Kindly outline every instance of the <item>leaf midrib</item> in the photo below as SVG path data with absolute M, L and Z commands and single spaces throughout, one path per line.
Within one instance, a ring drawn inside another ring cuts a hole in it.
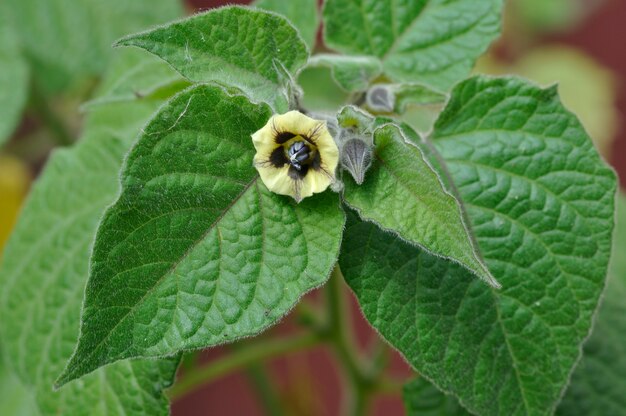
M 420 201 L 419 195 L 412 189 L 403 181 L 399 177 L 391 168 L 380 155 L 379 151 L 374 153 L 375 158 L 379 160 L 380 164 L 394 177 L 396 181 L 409 191 L 410 194 L 413 195 L 416 200 Z M 460 259 L 454 259 L 450 256 L 446 256 L 441 253 L 438 254 L 453 261 L 459 262 L 466 268 L 468 268 L 473 274 L 477 274 L 473 267 L 466 263 L 464 259 L 462 264 Z M 432 209 L 426 204 L 421 204 L 424 206 L 430 211 L 434 218 L 438 218 L 438 211 Z M 453 198 L 445 189 L 443 186 L 441 188 L 445 195 L 447 195 Z M 432 252 L 423 244 L 418 244 L 426 250 Z M 477 259 L 473 258 L 480 266 L 481 264 Z M 470 245 L 473 254 L 475 248 Z M 463 228 L 467 231 L 462 221 Z M 459 215 L 463 215 L 462 214 L 459 209 Z M 466 234 L 466 235 L 469 241 L 469 235 Z M 415 150 L 420 151 L 416 147 Z
M 80 360 L 86 362 L 98 352 L 103 344 L 110 338 L 115 331 L 140 304 L 145 300 L 176 267 L 200 244 L 225 216 L 229 211 L 247 192 L 257 181 L 259 178 L 258 174 L 257 173 L 236 197 L 232 201 L 207 229 L 180 257 L 178 261 L 174 262 L 170 268 L 162 274 L 152 287 L 128 310 L 108 332 L 105 337 L 91 348 L 91 352 L 86 356 Z M 61 385 L 74 379 L 68 377 L 73 376 L 74 369 L 71 372 L 63 374 L 55 384 L 60 387 Z M 71 359 L 71 363 L 75 361 L 79 348 L 77 347 Z M 73 368 L 81 368 L 76 366 Z

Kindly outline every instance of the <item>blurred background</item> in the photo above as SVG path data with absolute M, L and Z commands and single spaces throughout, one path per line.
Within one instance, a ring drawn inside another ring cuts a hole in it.
M 476 72 L 494 74 L 519 74 L 543 85 L 558 83 L 563 103 L 580 118 L 602 155 L 618 170 L 623 190 L 626 182 L 626 40 L 626 0 L 509 0 L 505 12 L 503 36 L 477 64 Z M 19 96 L 0 90 L 0 106 L 10 100 L 22 100 L 23 112 L 17 123 L 0 123 L 0 134 L 10 137 L 0 149 L 0 250 L 8 236 L 25 197 L 53 148 L 70 145 L 79 135 L 84 115 L 80 108 L 97 86 L 113 52 L 107 47 L 119 36 L 157 23 L 164 13 L 158 0 L 154 2 L 153 16 L 127 5 L 118 33 L 95 29 L 88 19 L 76 20 L 88 39 L 66 38 L 64 53 L 60 58 L 46 46 L 46 38 L 61 36 L 55 28 L 45 24 L 45 15 L 59 10 L 25 11 L 9 22 L 0 5 L 0 34 L 9 44 L 7 25 L 21 25 L 19 18 L 33 12 L 43 20 L 29 39 L 12 42 L 29 52 L 26 62 L 29 88 Z M 215 414 L 244 415 L 260 415 L 277 406 L 272 398 L 280 400 L 285 414 L 334 416 L 339 413 L 342 382 L 330 351 L 320 348 L 280 358 L 226 377 L 184 397 L 173 404 L 174 416 Z M 304 104 L 310 108 L 338 107 L 344 97 L 333 83 L 326 68 L 306 69 L 299 77 L 305 91 Z M 411 377 L 411 371 L 399 356 L 386 348 L 360 315 L 353 298 L 350 294 L 354 331 L 362 349 L 386 350 L 388 372 L 399 381 Z M 393 388 L 376 398 L 372 414 L 383 415 L 404 413 L 399 390 Z M 186 0 L 181 6 L 189 13 L 229 3 L 250 3 L 245 1 Z M 209 362 L 238 346 L 213 349 L 190 357 L 183 366 Z M 417 126 L 427 129 L 438 109 L 421 107 L 409 115 Z M 299 325 L 292 316 L 261 336 L 268 337 L 295 331 Z M 0 49 L 0 80 L 10 72 L 7 57 L 18 49 Z M 315 305 L 320 294 L 314 292 L 308 296 L 309 303 Z M 326 51 L 319 34 L 316 51 Z M 92 46 L 85 55 L 85 43 Z

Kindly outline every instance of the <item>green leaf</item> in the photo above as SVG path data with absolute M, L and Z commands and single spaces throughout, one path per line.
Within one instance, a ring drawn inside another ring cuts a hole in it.
M 446 394 L 442 392 L 422 377 L 419 377 L 405 384 L 403 388 L 403 397 L 407 416 L 468 416 L 471 414 L 459 405 L 458 400 L 454 397 Z
M 0 7 L 0 69 L 0 107 L 2 110 L 2 115 L 0 118 L 0 147 L 9 138 L 15 128 L 21 117 L 21 112 L 26 100 L 28 92 L 28 67 L 21 54 L 18 44 L 18 39 L 14 31 L 13 25 L 6 15 L 7 4 L 2 4 Z
M 619 415 L 626 415 L 626 399 L 623 393 L 626 389 L 626 303 L 626 261 L 623 255 L 626 249 L 626 197 L 622 194 L 618 204 L 617 229 L 614 250 L 608 283 L 605 290 L 603 302 L 598 313 L 592 335 L 585 344 L 582 358 L 571 378 L 568 389 L 556 412 L 557 415 L 583 414 L 588 416 Z
M 133 101 L 139 98 L 158 99 L 169 96 L 174 92 L 186 88 L 189 84 L 182 76 L 164 61 L 142 50 L 132 49 L 117 49 L 117 54 L 111 63 L 107 78 L 100 85 L 96 94 L 96 98 L 85 104 L 85 108 L 106 103 Z
M 626 388 L 626 319 L 626 309 L 623 301 L 626 296 L 626 261 L 623 256 L 614 256 L 611 262 L 609 279 L 602 305 L 599 309 L 592 335 L 585 343 L 582 360 L 578 364 L 571 378 L 567 391 L 556 411 L 557 415 L 585 414 L 590 416 L 617 415 L 626 414 L 626 402 L 622 393 Z M 403 394 L 408 415 L 426 415 L 430 414 L 453 415 L 468 415 L 467 411 L 458 404 L 458 400 L 439 391 L 422 377 L 405 384 Z M 614 249 L 614 253 L 621 253 L 626 247 L 626 196 L 620 195 L 618 207 L 618 218 Z
M 308 66 L 313 67 L 323 66 L 331 69 L 332 76 L 336 83 L 342 88 L 347 91 L 365 91 L 368 87 L 371 81 L 382 73 L 382 64 L 378 58 L 369 56 L 349 56 L 330 54 L 316 54 L 309 59 Z
M 324 37 L 328 46 L 345 54 L 377 56 L 382 60 L 385 74 L 395 81 L 418 82 L 439 90 L 447 90 L 455 83 L 468 75 L 475 61 L 499 34 L 502 0 L 399 0 L 389 1 L 367 0 L 326 0 L 324 10 Z
M 310 111 L 332 112 L 338 109 L 346 103 L 349 99 L 349 93 L 337 88 L 336 82 L 333 78 L 330 69 L 323 67 L 306 67 L 300 73 L 297 81 L 303 92 L 300 101 L 303 107 Z
M 394 111 L 399 114 L 403 113 L 411 106 L 441 104 L 445 102 L 447 98 L 445 94 L 435 91 L 425 85 L 413 83 L 406 83 L 402 84 L 396 84 L 388 86 L 395 95 L 395 102 Z
M 4 255 L 0 275 L 2 290 L 0 332 L 9 361 L 22 382 L 35 397 L 42 415 L 108 415 L 113 414 L 168 415 L 168 402 L 161 391 L 172 383 L 178 360 L 119 362 L 57 392 L 52 391 L 54 381 L 70 356 L 77 339 L 81 305 L 87 276 L 90 247 L 99 220 L 106 206 L 110 204 L 118 192 L 118 173 L 123 157 L 139 127 L 158 106 L 158 102 L 118 104 L 115 108 L 100 107 L 98 116 L 107 120 L 113 113 L 118 125 L 105 128 L 88 127 L 86 135 L 74 148 L 59 150 L 54 153 L 32 191 Z M 87 123 L 93 126 L 95 113 Z M 116 127 L 120 130 L 115 133 L 109 130 Z M 134 134 L 125 132 L 132 127 Z
M 298 72 L 304 65 L 308 57 L 307 49 L 298 33 L 286 19 L 273 13 L 239 7 L 223 7 L 165 26 L 150 31 L 128 36 L 118 41 L 118 45 L 139 47 L 147 50 L 167 61 L 178 71 L 193 82 L 207 82 L 212 81 L 239 88 L 254 100 L 260 100 L 269 103 L 279 112 L 286 111 L 289 89 Z
M 320 22 L 320 18 L 318 10 L 318 0 L 256 0 L 252 5 L 259 8 L 278 13 L 286 17 L 295 28 L 297 28 L 300 34 L 310 50 L 313 50 L 316 42 L 317 32 Z
M 588 334 L 606 275 L 613 225 L 615 176 L 598 155 L 576 117 L 563 108 L 554 89 L 543 90 L 516 78 L 493 79 L 476 77 L 457 85 L 433 132 L 435 144 L 447 162 L 448 169 L 464 203 L 485 260 L 504 288 L 495 292 L 456 265 L 426 253 L 369 224 L 351 222 L 346 230 L 340 263 L 346 279 L 355 292 L 367 319 L 423 376 L 459 398 L 464 407 L 482 415 L 551 414 L 580 355 L 580 345 Z
M 34 416 L 39 414 L 37 409 L 32 402 L 32 400 L 27 391 L 10 371 L 6 369 L 3 363 L 3 357 L 0 355 L 0 414 L 11 416 Z
M 457 262 L 496 288 L 498 284 L 484 264 L 472 239 L 470 230 L 464 222 L 461 204 L 444 187 L 438 175 L 427 161 L 418 147 L 410 143 L 399 126 L 390 123 L 375 130 L 373 162 L 363 185 L 358 185 L 350 178 L 345 179 L 344 200 L 353 208 L 357 210 L 362 218 L 376 223 L 386 230 L 394 232 L 404 239 L 435 254 Z
M 218 86 L 201 85 L 185 90 L 164 107 L 146 128 L 128 157 L 122 173 L 123 190 L 118 200 L 105 214 L 96 237 L 89 283 L 86 292 L 78 347 L 58 383 L 62 384 L 111 362 L 130 357 L 160 357 L 181 351 L 220 344 L 255 334 L 273 324 L 292 308 L 303 294 L 325 282 L 336 259 L 344 220 L 336 195 L 326 192 L 296 204 L 289 198 L 270 193 L 261 182 L 252 163 L 254 151 L 250 135 L 265 124 L 272 114 L 266 104 L 252 104 L 245 96 L 229 94 Z
M 114 40 L 130 32 L 135 31 L 176 18 L 182 14 L 181 5 L 178 0 L 131 0 L 83 0 L 79 1 L 67 0 L 11 0 L 7 5 L 8 18 L 13 21 L 25 54 L 29 59 L 36 82 L 45 92 L 52 93 L 59 92 L 78 79 L 103 74 L 111 54 L 111 45 Z

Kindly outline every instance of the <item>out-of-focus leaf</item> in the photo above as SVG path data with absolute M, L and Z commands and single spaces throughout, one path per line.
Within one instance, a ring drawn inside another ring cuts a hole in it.
M 3 366 L 2 356 L 0 356 L 0 414 L 8 416 L 35 416 L 40 414 L 35 406 L 31 397 L 26 389 L 21 384 L 17 378 Z
M 0 6 L 0 109 L 1 113 L 0 118 L 0 147 L 10 136 L 21 117 L 21 112 L 26 100 L 28 92 L 28 66 L 22 55 L 18 45 L 18 39 L 13 26 L 7 15 L 7 4 L 3 2 Z
M 181 75 L 165 62 L 157 57 L 143 50 L 118 49 L 116 55 L 113 60 L 107 77 L 99 87 L 96 93 L 96 98 L 87 103 L 84 107 L 88 107 L 105 103 L 136 100 L 138 98 L 160 99 L 172 95 L 174 91 L 183 89 L 190 84 Z M 111 119 L 111 124 L 116 123 Z
M 299 74 L 298 83 L 302 89 L 304 94 L 301 100 L 304 107 L 310 110 L 317 111 L 327 111 L 331 113 L 343 106 L 348 99 L 348 93 L 338 88 L 329 68 L 321 67 L 307 67 Z
M 104 73 L 112 51 L 111 45 L 118 37 L 179 17 L 182 12 L 181 3 L 177 0 L 51 0 L 7 0 L 7 18 L 13 22 L 25 55 L 29 59 L 37 85 L 48 93 L 58 92 L 78 79 L 91 76 L 98 76 Z
M 534 31 L 543 32 L 549 32 L 562 31 L 573 28 L 573 27 L 605 0 L 511 0 L 509 4 L 508 16 L 519 21 L 520 24 Z
M 72 353 L 78 334 L 81 307 L 88 269 L 90 249 L 97 225 L 105 208 L 114 200 L 119 188 L 119 171 L 124 155 L 143 125 L 162 101 L 145 99 L 132 102 L 121 102 L 99 106 L 87 117 L 83 138 L 73 147 L 54 152 L 32 190 L 8 245 L 0 269 L 0 335 L 7 362 L 34 399 L 43 415 L 101 416 L 118 415 L 168 415 L 169 404 L 162 391 L 172 383 L 177 364 L 176 357 L 160 361 L 148 360 L 128 361 L 114 364 L 56 392 L 51 386 Z

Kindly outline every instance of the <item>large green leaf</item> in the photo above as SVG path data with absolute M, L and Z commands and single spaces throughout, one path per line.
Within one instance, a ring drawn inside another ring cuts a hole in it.
M 26 100 L 28 91 L 28 67 L 24 59 L 18 46 L 18 40 L 11 21 L 7 17 L 6 10 L 7 4 L 0 4 L 0 107 L 2 110 L 2 115 L 0 118 L 0 146 L 8 139 L 21 117 L 21 112 Z
M 622 256 L 614 256 L 611 262 L 609 279 L 602 305 L 599 310 L 591 338 L 586 341 L 583 351 L 583 356 L 571 378 L 565 395 L 556 410 L 556 414 L 565 416 L 578 414 L 603 416 L 608 415 L 626 415 L 626 402 L 623 393 L 626 389 L 626 309 L 623 302 L 626 297 L 626 259 Z M 423 378 L 418 378 L 406 384 L 402 390 L 408 415 L 468 415 L 467 411 L 460 406 L 455 398 L 441 392 Z M 618 206 L 618 220 L 613 253 L 622 253 L 626 247 L 626 197 L 621 194 Z
M 602 305 L 598 313 L 592 335 L 584 346 L 582 359 L 572 376 L 568 389 L 555 414 L 565 416 L 575 414 L 582 414 L 590 416 L 618 415 L 626 415 L 626 398 L 623 394 L 626 388 L 626 260 L 623 253 L 626 252 L 626 198 L 623 194 L 619 201 L 617 230 L 609 278 Z
M 300 34 L 308 46 L 309 50 L 313 50 L 316 42 L 317 32 L 320 22 L 320 18 L 318 10 L 318 0 L 256 0 L 252 5 L 266 10 L 275 12 L 285 16 L 295 28 L 297 28 Z
M 307 48 L 296 29 L 292 27 L 286 19 L 273 13 L 239 7 L 223 7 L 165 26 L 150 31 L 128 36 L 119 41 L 117 45 L 136 46 L 148 50 L 165 60 L 186 77 L 195 82 L 207 82 L 212 81 L 239 88 L 253 99 L 268 102 L 281 112 L 286 110 L 292 81 L 308 58 Z
M 416 369 L 443 390 L 455 394 L 466 408 L 480 414 L 551 414 L 580 355 L 580 346 L 591 329 L 591 322 L 605 280 L 612 239 L 615 175 L 601 160 L 576 117 L 562 107 L 554 89 L 543 90 L 515 78 L 491 79 L 478 77 L 457 85 L 448 105 L 437 122 L 433 136 L 466 207 L 482 253 L 504 289 L 496 291 L 480 283 L 462 268 L 419 250 L 366 223 L 351 222 L 346 232 L 340 263 L 346 279 L 356 293 L 366 317 L 392 345 L 399 349 Z
M 326 0 L 324 10 L 324 34 L 327 45 L 336 50 L 348 54 L 378 56 L 383 62 L 384 72 L 394 80 L 419 82 L 441 90 L 447 90 L 456 82 L 468 75 L 474 63 L 500 31 L 502 0 L 396 0 L 390 1 L 368 0 Z
M 443 393 L 421 376 L 405 384 L 403 388 L 403 397 L 407 416 L 468 416 L 471 414 L 459 405 L 458 401 L 455 397 Z
M 374 151 L 372 165 L 363 184 L 359 185 L 345 175 L 345 201 L 359 212 L 361 217 L 375 222 L 385 229 L 396 233 L 404 239 L 433 253 L 459 263 L 493 286 L 499 286 L 483 262 L 463 218 L 462 206 L 445 188 L 438 175 L 417 146 L 410 143 L 399 126 L 388 124 L 377 129 L 374 133 Z
M 159 361 L 147 360 L 116 363 L 56 392 L 52 388 L 54 381 L 70 357 L 78 337 L 81 304 L 87 279 L 90 248 L 101 215 L 118 193 L 119 171 L 125 153 L 148 118 L 160 105 L 160 101 L 142 100 L 101 106 L 86 118 L 84 136 L 74 148 L 55 151 L 33 189 L 6 250 L 0 270 L 0 285 L 2 289 L 0 300 L 0 333 L 7 360 L 44 415 L 168 415 L 168 403 L 161 391 L 172 383 L 177 363 L 176 358 Z
M 10 371 L 6 369 L 3 363 L 3 357 L 0 355 L 0 414 L 11 416 L 34 416 L 39 414 L 37 409 L 27 391 Z
M 86 291 L 80 340 L 74 355 L 60 379 L 61 384 L 116 360 L 133 357 L 158 357 L 179 351 L 215 345 L 258 333 L 281 318 L 304 293 L 325 282 L 336 259 L 344 220 L 337 196 L 328 192 L 296 204 L 289 198 L 270 193 L 260 180 L 252 163 L 254 151 L 250 135 L 263 126 L 272 114 L 266 104 L 252 104 L 244 95 L 231 95 L 218 86 L 200 85 L 186 90 L 164 107 L 146 128 L 128 157 L 122 176 L 123 190 L 119 199 L 105 214 L 96 237 L 89 283 Z
M 111 55 L 111 45 L 114 40 L 130 32 L 140 30 L 152 25 L 166 22 L 181 15 L 181 3 L 177 0 L 106 0 L 8 0 L 7 9 L 8 17 L 14 24 L 19 35 L 25 54 L 29 59 L 33 69 L 34 76 L 39 86 L 48 92 L 58 92 L 70 83 L 87 76 L 94 76 L 102 74 Z

